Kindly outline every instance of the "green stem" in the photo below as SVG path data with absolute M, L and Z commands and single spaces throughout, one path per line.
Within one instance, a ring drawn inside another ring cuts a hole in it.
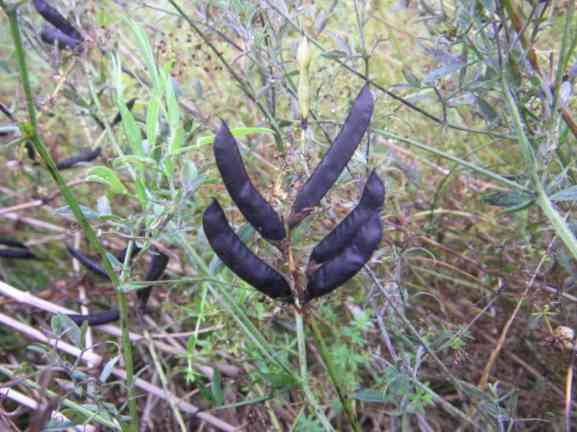
M 344 389 L 338 377 L 338 372 L 335 366 L 331 355 L 325 343 L 321 333 L 318 327 L 315 319 L 311 316 L 307 323 L 312 330 L 316 345 L 319 350 L 320 355 L 339 398 L 344 410 L 349 423 L 353 431 L 359 432 L 360 428 L 355 415 L 352 404 L 350 399 L 346 397 Z
M 471 163 L 438 149 L 401 136 L 385 130 L 379 129 L 373 129 L 373 132 L 384 137 L 405 143 L 421 149 L 440 157 L 457 163 L 459 165 L 493 180 L 508 186 L 516 190 L 529 191 L 527 188 L 517 183 L 489 170 Z
M 8 16 L 20 77 L 26 100 L 30 123 L 23 128 L 25 133 L 33 144 L 36 151 L 41 157 L 64 198 L 82 229 L 92 249 L 96 251 L 101 258 L 102 264 L 116 290 L 118 307 L 120 312 L 120 323 L 122 332 L 121 341 L 123 355 L 127 376 L 128 400 L 130 418 L 129 432 L 138 432 L 138 417 L 134 386 L 134 371 L 132 349 L 129 337 L 128 322 L 128 303 L 126 295 L 119 288 L 121 283 L 106 255 L 105 251 L 92 228 L 82 212 L 72 192 L 58 171 L 53 160 L 38 133 L 37 119 L 28 72 L 24 50 L 18 24 L 17 11 L 16 7 L 7 7 L 4 2 L 0 0 L 0 6 Z
M 502 82 L 505 96 L 507 100 L 511 113 L 513 119 L 513 123 L 517 133 L 519 142 L 522 147 L 528 169 L 530 173 L 534 189 L 537 194 L 537 203 L 553 227 L 556 233 L 561 239 L 576 261 L 577 261 L 577 240 L 565 220 L 559 213 L 554 205 L 549 198 L 539 176 L 537 162 L 530 142 L 525 132 L 525 126 L 518 108 L 515 101 L 505 74 L 503 74 Z
M 306 351 L 306 337 L 304 327 L 304 321 L 302 313 L 295 309 L 294 313 L 295 317 L 297 332 L 297 336 L 301 381 L 301 385 L 307 399 L 316 412 L 317 416 L 327 431 L 334 431 L 334 429 L 320 406 L 320 405 L 309 385 L 307 360 Z

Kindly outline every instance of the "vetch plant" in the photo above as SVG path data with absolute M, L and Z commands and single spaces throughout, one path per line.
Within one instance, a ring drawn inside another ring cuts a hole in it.
M 352 429 L 359 430 L 355 415 L 343 389 L 343 385 L 319 330 L 311 315 L 306 313 L 306 306 L 311 300 L 328 294 L 354 277 L 370 259 L 382 238 L 383 230 L 380 212 L 384 202 L 385 188 L 375 170 L 370 174 L 359 203 L 353 211 L 342 221 L 314 248 L 305 272 L 300 268 L 291 249 L 291 231 L 296 227 L 310 214 L 336 182 L 357 148 L 368 128 L 374 108 L 373 96 L 366 84 L 357 97 L 338 135 L 310 177 L 298 191 L 285 224 L 283 219 L 259 192 L 249 179 L 236 141 L 224 121 L 216 136 L 213 147 L 216 163 L 228 193 L 243 215 L 261 236 L 278 248 L 289 268 L 285 275 L 281 273 L 255 255 L 233 231 L 219 202 L 215 199 L 203 214 L 203 225 L 205 234 L 213 250 L 225 265 L 243 280 L 267 296 L 294 305 L 298 340 L 301 383 L 305 394 L 326 430 L 332 430 L 332 426 L 320 407 L 307 383 L 306 349 L 303 321 L 304 316 L 314 334 L 314 338 Z M 300 288 L 303 277 L 307 279 L 306 289 Z
M 282 299 L 292 304 L 295 296 L 299 297 L 299 303 L 303 304 L 328 293 L 350 280 L 370 259 L 382 237 L 382 224 L 379 213 L 384 201 L 384 185 L 375 171 L 369 177 L 359 204 L 313 251 L 307 272 L 308 285 L 305 293 L 291 288 L 286 278 L 251 252 L 233 232 L 219 203 L 215 199 L 205 212 L 203 219 L 204 231 L 211 246 L 220 259 L 238 276 L 264 294 L 275 299 Z M 310 177 L 299 190 L 288 218 L 288 229 L 294 229 L 320 202 L 339 177 L 361 141 L 368 127 L 373 112 L 374 102 L 370 89 L 366 85 L 358 96 L 339 134 Z M 238 146 L 224 121 L 214 140 L 214 152 L 216 163 L 229 194 L 249 223 L 266 239 L 276 244 L 286 252 L 286 246 L 279 243 L 287 238 L 287 231 L 280 216 L 258 191 L 248 177 Z

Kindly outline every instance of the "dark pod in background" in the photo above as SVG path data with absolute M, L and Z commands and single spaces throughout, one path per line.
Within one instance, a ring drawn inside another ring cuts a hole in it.
M 90 314 L 83 315 L 79 314 L 71 314 L 65 315 L 69 318 L 79 326 L 83 324 L 84 322 L 88 322 L 88 326 L 93 326 L 102 325 L 117 321 L 119 320 L 119 311 L 116 309 L 109 310 Z
M 152 255 L 149 267 L 145 276 L 144 280 L 148 282 L 156 281 L 160 279 L 164 273 L 169 261 L 169 257 L 165 254 L 157 250 L 151 250 Z M 152 288 L 150 285 L 136 292 L 139 303 L 139 307 L 141 311 L 144 311 L 150 297 Z
M 344 123 L 342 128 L 332 144 L 319 163 L 312 174 L 298 192 L 289 219 L 289 225 L 292 229 L 299 224 L 321 200 L 328 191 L 334 184 L 348 163 L 361 141 L 369 126 L 372 117 L 374 106 L 374 99 L 368 85 L 365 85 L 356 99 L 347 118 Z
M 57 30 L 64 35 L 80 42 L 84 40 L 79 31 L 67 20 L 62 15 L 59 11 L 44 0 L 34 0 L 34 5 L 37 12 L 49 23 Z
M 17 259 L 38 259 L 38 257 L 32 253 L 28 247 L 20 241 L 8 238 L 0 238 L 0 258 Z
M 64 159 L 60 160 L 56 165 L 57 169 L 64 170 L 76 167 L 78 164 L 93 161 L 100 156 L 102 150 L 99 146 L 98 148 L 85 150 L 80 152 L 74 156 Z
M 80 251 L 69 246 L 67 246 L 67 250 L 72 257 L 78 260 L 81 265 L 82 265 L 91 272 L 103 278 L 103 279 L 110 280 L 108 275 L 102 266 L 92 259 L 84 255 Z
M 282 220 L 270 204 L 265 200 L 252 183 L 246 171 L 239 148 L 226 123 L 223 122 L 215 138 L 213 147 L 215 159 L 223 181 L 230 196 L 248 222 L 267 240 L 279 241 L 285 238 L 286 234 Z
M 214 200 L 212 204 L 206 209 L 203 215 L 203 225 L 205 234 L 213 250 L 225 265 L 239 277 L 262 293 L 274 299 L 284 299 L 292 303 L 292 293 L 288 283 L 283 276 L 251 252 L 234 232 L 230 226 L 222 209 L 217 200 Z

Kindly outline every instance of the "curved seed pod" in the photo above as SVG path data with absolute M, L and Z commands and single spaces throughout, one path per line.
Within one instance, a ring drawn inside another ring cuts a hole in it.
M 34 0 L 34 5 L 38 13 L 48 22 L 61 32 L 70 37 L 82 41 L 83 38 L 79 31 L 67 20 L 61 15 L 59 11 L 50 5 L 44 0 Z
M 150 265 L 144 278 L 145 281 L 155 281 L 159 280 L 162 276 L 166 268 L 169 261 L 169 257 L 165 254 L 157 250 L 154 249 Z M 137 291 L 137 297 L 139 301 L 139 309 L 144 310 L 145 309 L 149 299 L 151 292 L 152 288 L 153 287 L 149 286 Z
M 114 127 L 120 123 L 122 119 L 122 115 L 120 111 L 115 115 L 111 123 L 111 127 Z M 132 111 L 134 105 L 137 100 L 137 98 L 133 98 L 127 102 L 126 105 L 128 111 Z M 105 130 L 105 127 L 101 128 Z
M 92 314 L 83 315 L 79 314 L 71 314 L 65 315 L 73 321 L 79 326 L 83 324 L 83 322 L 87 321 L 89 326 L 94 326 L 106 324 L 112 322 L 119 321 L 119 311 L 116 309 L 112 309 L 110 310 L 96 313 Z
M 80 263 L 90 271 L 107 280 L 110 280 L 105 270 L 96 262 L 84 255 L 79 251 L 67 245 L 67 249 L 71 256 L 78 260 Z
M 19 259 L 38 259 L 38 257 L 33 254 L 26 245 L 19 241 L 13 239 L 5 238 L 0 238 L 0 245 L 9 246 L 6 248 L 0 248 L 0 257 L 4 258 Z
M 313 265 L 317 263 L 322 263 L 331 259 L 338 255 L 347 245 L 351 244 L 353 238 L 358 231 L 374 214 L 379 212 L 382 207 L 384 202 L 385 188 L 379 177 L 374 170 L 370 175 L 365 185 L 359 204 L 325 237 L 318 244 L 313 250 L 311 254 Z
M 6 246 L 18 248 L 23 249 L 28 249 L 26 245 L 20 241 L 8 238 L 0 238 L 0 244 Z
M 267 240 L 278 241 L 284 239 L 286 234 L 282 220 L 270 204 L 265 200 L 252 183 L 247 173 L 236 141 L 229 130 L 227 124 L 223 121 L 214 141 L 214 153 L 216 162 L 228 193 L 248 222 Z
M 21 259 L 38 259 L 38 257 L 34 255 L 31 251 L 26 248 L 24 249 L 16 249 L 4 248 L 0 250 L 0 258 Z
M 288 283 L 284 277 L 251 252 L 234 232 L 230 226 L 222 209 L 217 200 L 212 203 L 205 211 L 203 217 L 203 225 L 206 236 L 213 250 L 226 266 L 230 269 L 239 277 L 267 296 L 274 298 L 281 298 L 292 302 L 292 293 Z
M 79 163 L 84 162 L 89 162 L 95 160 L 101 153 L 101 149 L 102 148 L 98 147 L 93 150 L 86 150 L 82 151 L 76 155 L 66 159 L 60 160 L 56 165 L 57 169 L 62 170 L 73 168 L 75 166 Z
M 56 28 L 51 26 L 44 25 L 40 33 L 40 39 L 45 43 L 51 45 L 56 45 L 58 49 L 63 49 L 74 50 L 81 46 L 82 41 L 73 37 L 67 35 L 63 32 Z
M 292 229 L 306 217 L 313 207 L 318 205 L 320 201 L 336 181 L 349 161 L 362 139 L 369 125 L 373 113 L 374 101 L 368 85 L 365 85 L 356 99 L 351 110 L 340 131 L 331 146 L 315 169 L 313 173 L 298 192 L 289 219 L 289 225 Z
M 369 260 L 374 252 L 377 248 L 383 234 L 382 225 L 379 214 L 375 212 L 370 220 L 359 230 L 353 239 L 352 243 L 348 246 L 337 256 L 309 275 L 305 301 L 305 303 L 313 299 L 329 293 L 343 284 L 356 275 Z

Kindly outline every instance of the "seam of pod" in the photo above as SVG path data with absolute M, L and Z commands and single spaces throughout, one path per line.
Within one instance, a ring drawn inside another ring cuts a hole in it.
M 355 276 L 370 259 L 382 238 L 383 231 L 381 219 L 377 210 L 368 221 L 357 232 L 349 245 L 345 248 L 339 254 L 316 270 L 308 275 L 308 282 L 304 304 L 315 298 L 328 294 Z
M 247 172 L 236 140 L 231 133 L 225 121 L 223 121 L 214 141 L 213 149 L 216 163 L 227 190 L 232 199 L 248 222 L 259 232 L 262 237 L 270 241 L 279 241 L 287 237 L 282 220 L 275 210 L 263 197 L 252 183 Z
M 360 201 L 356 207 L 327 235 L 315 246 L 311 254 L 312 265 L 320 264 L 333 258 L 339 254 L 348 244 L 350 244 L 356 233 L 375 213 L 380 211 L 384 203 L 385 189 L 384 184 L 373 169 L 365 184 Z
M 311 175 L 297 193 L 288 222 L 291 229 L 299 224 L 321 200 L 336 181 L 348 163 L 360 143 L 368 128 L 372 117 L 374 106 L 374 100 L 368 85 L 365 85 L 355 100 L 351 109 L 341 129 L 329 149 L 325 154 Z
M 232 229 L 218 201 L 214 199 L 210 206 L 206 209 L 203 215 L 203 226 L 205 234 L 213 250 L 225 265 L 240 278 L 262 293 L 274 299 L 284 299 L 289 302 L 293 301 L 291 290 L 288 283 L 284 277 L 252 252 L 240 239 Z

